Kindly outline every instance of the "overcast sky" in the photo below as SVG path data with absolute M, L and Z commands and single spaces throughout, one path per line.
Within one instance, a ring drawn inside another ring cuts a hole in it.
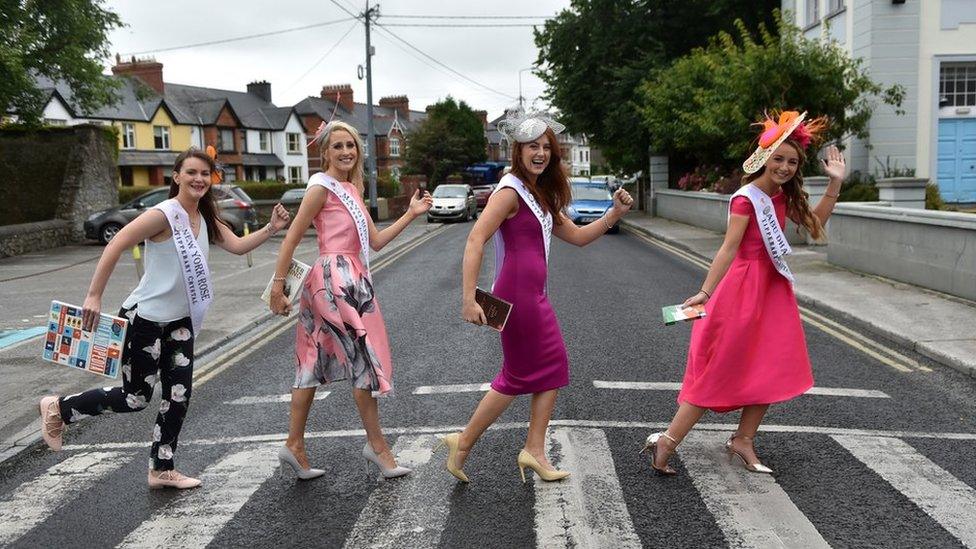
M 488 110 L 490 118 L 502 113 L 505 107 L 517 103 L 519 70 L 531 66 L 538 58 L 531 27 L 487 28 L 465 27 L 440 27 L 426 28 L 390 26 L 389 30 L 433 58 L 493 91 L 453 75 L 378 29 L 371 34 L 376 53 L 373 59 L 373 102 L 384 96 L 407 94 L 412 109 L 423 110 L 425 106 L 449 95 L 463 100 L 476 109 Z M 357 79 L 357 66 L 365 63 L 365 37 L 362 23 L 347 21 L 322 27 L 214 45 L 145 54 L 164 64 L 164 80 L 168 82 L 243 91 L 249 81 L 263 80 L 271 81 L 273 100 L 279 106 L 293 105 L 308 95 L 317 96 L 324 84 L 351 83 L 356 101 L 366 103 L 366 81 Z M 110 34 L 113 53 L 130 54 L 346 19 L 350 16 L 329 0 L 231 1 L 227 0 L 147 2 L 132 0 L 109 0 L 105 2 L 128 26 Z M 515 0 L 484 2 L 436 0 L 386 0 L 380 3 L 380 24 L 540 24 L 542 19 L 488 19 L 397 18 L 393 15 L 451 16 L 552 16 L 569 5 L 569 0 L 537 0 L 531 3 Z M 543 94 L 546 85 L 529 71 L 522 72 L 523 95 L 530 101 Z M 365 0 L 336 0 L 351 11 L 362 12 Z M 323 55 L 348 31 L 348 35 L 323 59 Z

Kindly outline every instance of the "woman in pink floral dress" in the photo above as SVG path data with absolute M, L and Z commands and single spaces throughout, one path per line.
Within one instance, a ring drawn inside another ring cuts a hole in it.
M 430 195 L 414 196 L 406 213 L 392 225 L 378 232 L 362 200 L 363 184 L 362 146 L 358 131 L 341 121 L 319 127 L 315 141 L 320 143 L 323 171 L 310 177 L 306 194 L 279 252 L 270 303 L 273 313 L 287 315 L 292 307 L 283 294 L 283 283 L 295 250 L 309 225 L 315 224 L 320 255 L 306 279 L 301 292 L 299 322 L 296 331 L 296 375 L 293 383 L 288 440 L 279 453 L 280 462 L 291 466 L 301 480 L 321 476 L 325 471 L 310 468 L 305 450 L 304 431 L 316 388 L 322 384 L 347 379 L 352 382 L 354 398 L 368 439 L 362 451 L 364 459 L 377 465 L 384 477 L 391 478 L 410 473 L 409 469 L 398 466 L 380 430 L 376 397 L 388 394 L 392 389 L 392 363 L 385 324 L 374 294 L 369 268 L 369 249 L 379 250 L 391 241 L 411 222 L 431 207 Z

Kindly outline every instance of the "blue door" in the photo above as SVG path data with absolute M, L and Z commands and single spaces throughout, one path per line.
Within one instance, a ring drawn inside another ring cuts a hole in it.
M 976 203 L 976 118 L 964 119 L 940 119 L 939 126 L 937 168 L 937 181 L 943 201 L 954 203 Z

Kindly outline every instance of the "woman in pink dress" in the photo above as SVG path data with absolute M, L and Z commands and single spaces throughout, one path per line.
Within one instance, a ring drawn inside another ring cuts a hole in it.
M 685 301 L 684 306 L 705 305 L 706 317 L 694 322 L 682 387 L 678 397 L 679 407 L 667 430 L 648 436 L 643 451 L 651 450 L 651 466 L 657 474 L 673 475 L 677 472 L 667 464 L 671 454 L 707 410 L 725 412 L 742 409 L 738 427 L 725 444 L 730 455 L 737 456 L 750 472 L 773 473 L 758 458 L 752 443 L 769 405 L 797 397 L 813 387 L 813 377 L 792 283 L 794 278 L 782 258 L 791 251 L 782 231 L 787 217 L 804 227 L 814 239 L 822 238 L 824 226 L 836 203 L 845 172 L 844 156 L 833 145 L 827 149 L 823 167 L 830 180 L 825 195 L 813 209 L 809 206 L 800 171 L 806 160 L 805 149 L 824 126 L 823 118 L 803 123 L 805 114 L 789 111 L 780 114 L 778 122 L 767 117 L 757 150 L 744 164 L 744 185 L 731 199 L 727 233 L 699 292 Z
M 376 229 L 363 202 L 363 148 L 358 131 L 343 122 L 332 122 L 319 128 L 315 141 L 320 143 L 323 171 L 312 176 L 298 212 L 280 248 L 270 300 L 271 311 L 288 316 L 292 304 L 284 297 L 283 284 L 296 248 L 310 224 L 315 226 L 320 254 L 306 278 L 301 292 L 299 322 L 296 331 L 296 373 L 292 391 L 288 440 L 278 453 L 282 465 L 289 465 L 302 480 L 324 475 L 324 470 L 310 468 L 305 449 L 304 432 L 316 388 L 322 384 L 347 379 L 352 382 L 354 398 L 368 439 L 361 452 L 368 465 L 374 462 L 386 479 L 410 473 L 408 468 L 398 466 L 381 431 L 376 397 L 386 395 L 392 390 L 392 363 L 386 329 L 378 303 L 375 298 L 369 268 L 369 248 L 379 251 L 417 217 L 424 214 L 432 203 L 429 193 L 412 198 L 407 212 L 392 225 L 380 231 Z
M 524 482 L 524 468 L 530 468 L 546 482 L 568 477 L 568 472 L 555 470 L 544 456 L 545 435 L 559 389 L 569 383 L 568 359 L 560 328 L 547 296 L 546 285 L 550 234 L 581 247 L 599 238 L 624 215 L 632 202 L 628 193 L 620 188 L 614 195 L 614 205 L 600 218 L 583 227 L 577 227 L 562 213 L 571 196 L 568 181 L 563 170 L 555 131 L 562 131 L 562 126 L 541 114 L 526 115 L 516 111 L 500 126 L 513 144 L 513 169 L 499 183 L 468 238 L 463 258 L 463 319 L 482 326 L 486 321 L 484 312 L 475 300 L 475 288 L 482 261 L 484 244 L 495 235 L 496 275 L 492 293 L 514 305 L 501 335 L 504 363 L 463 431 L 443 437 L 443 443 L 449 448 L 446 467 L 460 481 L 469 482 L 462 468 L 471 447 L 519 394 L 532 394 L 530 425 L 525 445 L 516 458 Z

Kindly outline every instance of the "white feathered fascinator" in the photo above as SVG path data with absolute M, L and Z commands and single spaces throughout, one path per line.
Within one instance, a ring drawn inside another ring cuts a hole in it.
M 542 111 L 535 111 L 525 112 L 520 106 L 507 110 L 505 119 L 497 123 L 498 130 L 511 141 L 525 143 L 533 141 L 541 136 L 547 128 L 551 128 L 554 133 L 558 134 L 564 131 L 566 127 L 553 119 L 549 113 Z

